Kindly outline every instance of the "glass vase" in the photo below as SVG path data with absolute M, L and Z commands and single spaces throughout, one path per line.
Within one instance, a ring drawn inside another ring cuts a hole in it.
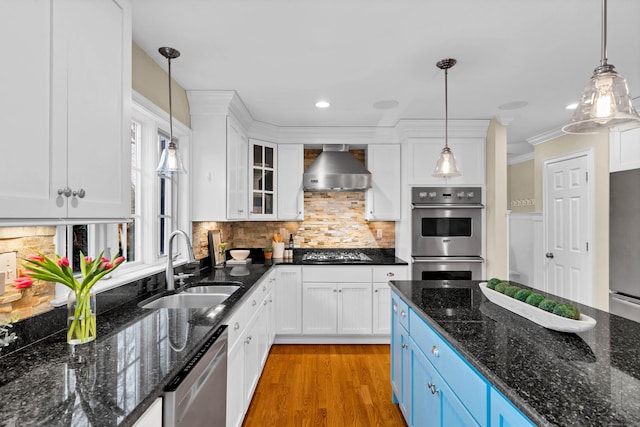
M 67 342 L 72 345 L 83 344 L 94 341 L 96 337 L 96 294 L 92 291 L 70 291 L 67 300 L 68 315 L 67 320 Z

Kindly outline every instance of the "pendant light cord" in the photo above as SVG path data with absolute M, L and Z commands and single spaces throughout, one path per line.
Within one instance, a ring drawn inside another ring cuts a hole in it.
M 170 118 L 169 116 L 170 126 L 170 138 L 169 145 L 171 146 L 175 146 L 174 142 L 173 141 L 173 137 L 172 130 L 173 132 L 172 119 L 172 90 L 171 67 L 171 59 L 169 56 L 168 61 L 168 81 L 169 85 L 168 89 L 169 97 L 169 110 Z
M 607 0 L 602 0 L 602 10 L 601 17 L 602 15 L 601 32 L 601 66 L 607 65 Z
M 448 148 L 448 69 L 445 69 L 445 148 Z

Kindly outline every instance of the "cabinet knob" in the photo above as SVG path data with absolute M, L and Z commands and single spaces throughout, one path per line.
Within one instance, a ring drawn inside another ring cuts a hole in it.
M 387 275 L 387 277 L 393 277 L 396 275 L 392 272 L 388 272 Z
M 378 289 L 375 289 L 374 292 L 377 293 L 378 291 Z
M 66 197 L 70 197 L 72 193 L 72 190 L 67 186 L 61 189 L 58 189 L 57 194 L 59 195 L 63 195 Z
M 264 307 L 265 306 L 269 303 L 268 302 L 266 299 L 263 303 Z
M 400 311 L 400 316 L 404 317 L 406 316 L 406 312 L 403 310 Z
M 431 350 L 431 352 L 435 357 L 439 357 L 439 349 L 434 345 Z
M 252 338 L 253 337 L 249 336 L 245 339 L 244 343 L 245 341 L 245 344 L 250 344 L 250 343 L 252 339 Z
M 253 300 L 252 302 L 252 306 L 256 306 L 257 304 L 256 300 Z
M 85 197 L 85 193 L 86 194 L 84 189 L 80 188 L 79 190 L 71 192 L 74 197 L 82 198 L 81 199 Z
M 402 343 L 401 346 L 402 349 L 405 349 L 409 346 L 405 343 Z
M 237 322 L 235 322 L 234 326 L 234 330 L 238 330 L 240 328 L 240 324 Z
M 430 382 L 427 382 L 427 386 L 430 391 L 431 391 L 432 395 L 434 395 L 439 393 L 439 391 L 435 385 Z
M 398 307 L 396 303 L 394 303 L 393 306 L 393 312 L 396 313 L 398 312 Z

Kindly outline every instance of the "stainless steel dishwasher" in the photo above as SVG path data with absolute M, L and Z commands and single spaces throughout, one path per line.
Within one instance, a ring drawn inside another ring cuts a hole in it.
M 213 336 L 206 342 L 194 357 L 172 381 L 166 387 L 164 392 L 163 427 L 183 426 L 201 426 L 222 427 L 226 426 L 226 395 L 227 373 L 227 326 L 223 325 L 217 329 Z

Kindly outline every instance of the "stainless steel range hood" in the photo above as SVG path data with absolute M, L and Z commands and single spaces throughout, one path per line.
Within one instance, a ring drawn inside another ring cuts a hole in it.
M 365 191 L 371 187 L 371 174 L 354 156 L 350 154 L 348 145 L 324 145 L 321 153 L 313 163 L 308 168 L 303 177 L 303 185 L 304 191 L 326 192 L 347 191 Z

